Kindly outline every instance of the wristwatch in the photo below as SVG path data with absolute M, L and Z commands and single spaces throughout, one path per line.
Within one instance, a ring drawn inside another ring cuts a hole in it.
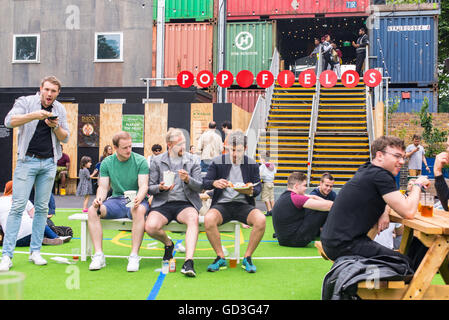
M 60 127 L 60 126 L 58 123 L 54 128 L 53 126 L 53 131 L 54 131 Z

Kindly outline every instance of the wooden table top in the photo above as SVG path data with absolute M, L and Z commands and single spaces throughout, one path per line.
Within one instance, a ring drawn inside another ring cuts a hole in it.
M 416 212 L 414 219 L 404 219 L 391 209 L 390 213 L 390 222 L 398 222 L 404 224 L 404 225 L 427 234 L 436 234 L 449 235 L 449 212 L 442 210 L 433 208 L 433 217 L 425 217 L 421 216 L 420 212 Z

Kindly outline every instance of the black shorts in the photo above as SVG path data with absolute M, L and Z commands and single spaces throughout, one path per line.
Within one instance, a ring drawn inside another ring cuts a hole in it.
M 248 224 L 247 220 L 248 214 L 253 210 L 257 208 L 247 203 L 239 202 L 230 202 L 228 203 L 218 203 L 212 206 L 210 209 L 215 209 L 219 211 L 221 215 L 223 220 L 222 225 L 232 220 L 237 220 L 245 224 Z
M 176 220 L 179 224 L 180 223 L 177 219 L 178 214 L 183 210 L 190 207 L 194 207 L 190 202 L 182 201 L 174 201 L 172 202 L 168 202 L 159 207 L 151 208 L 151 211 L 156 211 L 158 212 L 168 219 L 169 224 L 172 220 Z

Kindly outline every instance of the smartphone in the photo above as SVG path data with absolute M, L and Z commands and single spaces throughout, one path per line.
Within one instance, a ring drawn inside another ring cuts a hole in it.
M 48 119 L 53 120 L 55 120 L 59 117 L 57 116 L 49 116 Z

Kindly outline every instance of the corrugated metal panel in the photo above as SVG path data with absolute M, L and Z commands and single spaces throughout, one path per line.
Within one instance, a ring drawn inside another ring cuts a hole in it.
M 378 57 L 374 62 L 374 67 L 386 68 L 391 79 L 391 83 L 408 83 L 429 84 L 437 82 L 437 22 L 434 16 L 403 16 L 399 17 L 383 17 L 379 18 L 379 23 L 375 23 L 375 27 L 373 31 L 373 37 L 369 40 L 372 44 L 372 55 Z
M 429 101 L 429 106 L 428 111 L 434 113 L 438 112 L 438 98 L 437 91 L 432 88 L 389 88 L 389 105 L 392 106 L 398 98 L 399 100 L 399 104 L 397 112 L 404 112 L 408 113 L 420 111 L 424 101 L 424 98 L 427 97 Z M 402 98 L 408 95 L 406 94 L 409 93 L 410 97 L 409 99 Z M 385 98 L 385 91 L 384 93 L 384 100 Z
M 165 26 L 165 62 L 164 72 L 166 78 L 176 78 L 179 72 L 186 70 L 190 71 L 196 76 L 199 71 L 206 70 L 213 72 L 213 25 L 210 23 L 167 23 Z M 176 85 L 176 81 L 166 81 L 164 85 Z
M 227 13 L 228 19 L 257 19 L 261 16 L 269 16 L 277 19 L 297 17 L 306 15 L 327 14 L 345 16 L 349 16 L 357 14 L 369 15 L 368 9 L 369 5 L 369 0 L 295 0 L 271 0 L 267 1 L 253 0 L 227 0 Z
M 195 21 L 201 21 L 212 20 L 214 17 L 214 0 L 165 0 L 165 21 L 169 22 L 168 21 L 176 19 L 195 19 Z M 157 20 L 157 0 L 153 0 L 153 20 Z
M 265 89 L 227 89 L 227 102 L 235 104 L 244 110 L 252 113 L 254 109 L 257 102 L 258 97 L 265 92 Z
M 240 70 L 249 70 L 256 76 L 258 72 L 265 70 L 269 70 L 271 63 L 272 54 L 275 43 L 275 22 L 246 22 L 228 23 L 226 33 L 226 65 L 225 69 L 230 71 L 235 77 Z

